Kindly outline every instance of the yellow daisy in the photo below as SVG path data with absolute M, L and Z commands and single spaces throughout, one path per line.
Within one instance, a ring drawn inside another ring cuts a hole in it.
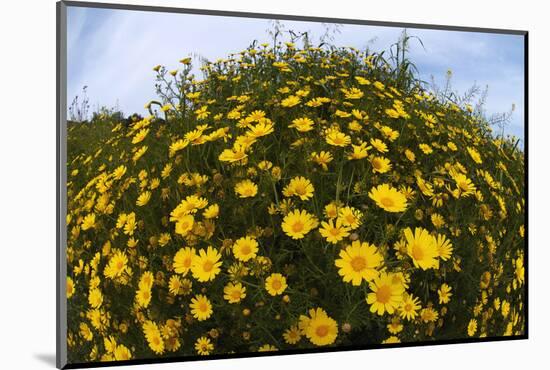
M 246 287 L 245 287 L 240 283 L 235 283 L 229 282 L 224 288 L 224 299 L 228 301 L 228 302 L 232 304 L 234 303 L 238 303 L 243 299 L 246 297 Z
M 326 222 L 321 222 L 321 226 L 319 229 L 320 234 L 330 243 L 335 244 L 342 240 L 349 235 L 350 228 L 343 225 L 340 219 L 336 219 L 336 223 L 331 219 Z
M 338 326 L 336 321 L 327 315 L 327 313 L 321 308 L 309 309 L 309 317 L 302 315 L 300 317 L 300 327 L 307 338 L 314 344 L 318 346 L 323 346 L 333 344 L 337 338 L 338 332 Z
M 196 255 L 195 249 L 190 247 L 186 247 L 184 248 L 180 248 L 173 258 L 173 267 L 175 272 L 183 275 L 184 277 L 188 273 L 191 268 L 192 263 L 193 259 Z
M 438 267 L 438 263 L 437 259 L 438 255 L 438 251 L 435 238 L 426 230 L 422 228 L 415 228 L 414 234 L 410 227 L 404 230 L 404 234 L 407 244 L 407 253 L 413 261 L 415 267 L 425 270 Z
M 234 243 L 233 248 L 233 253 L 238 260 L 245 262 L 252 258 L 256 257 L 258 250 L 258 242 L 253 238 L 247 236 L 239 239 Z
M 340 258 L 335 261 L 335 265 L 339 268 L 338 274 L 342 277 L 344 282 L 350 282 L 355 286 L 359 286 L 363 280 L 368 282 L 379 276 L 378 274 L 377 268 L 381 267 L 384 259 L 375 246 L 365 242 L 361 242 L 357 240 L 343 250 L 341 250 L 339 254 Z
M 406 197 L 399 191 L 388 184 L 382 184 L 377 187 L 373 187 L 369 193 L 369 197 L 376 202 L 378 206 L 388 212 L 401 212 L 405 211 L 408 205 Z
M 200 249 L 198 254 L 192 260 L 191 271 L 194 278 L 201 282 L 211 281 L 220 273 L 221 269 L 222 262 L 220 261 L 221 257 L 220 253 L 210 245 L 206 250 Z
M 240 182 L 235 185 L 235 193 L 241 198 L 246 198 L 253 197 L 257 194 L 258 190 L 258 188 L 256 184 L 250 180 L 247 179 Z
M 265 288 L 270 295 L 274 296 L 279 295 L 283 293 L 287 287 L 286 278 L 282 274 L 278 273 L 273 273 L 268 277 L 266 278 L 265 283 Z
M 282 226 L 282 230 L 289 236 L 294 239 L 302 239 L 308 233 L 313 229 L 317 227 L 318 223 L 317 219 L 306 211 L 304 210 L 296 210 L 288 213 L 283 219 Z
M 378 277 L 374 278 L 369 284 L 369 288 L 372 292 L 368 294 L 366 300 L 370 307 L 370 312 L 375 312 L 379 315 L 383 315 L 385 312 L 392 314 L 399 308 L 403 301 L 404 288 L 402 284 L 395 283 L 391 273 L 381 272 Z
M 213 312 L 212 305 L 206 296 L 199 294 L 192 298 L 190 305 L 192 315 L 199 321 L 203 321 L 211 317 Z

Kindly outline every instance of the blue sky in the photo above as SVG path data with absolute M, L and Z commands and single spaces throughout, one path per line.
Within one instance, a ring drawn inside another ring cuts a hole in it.
M 156 97 L 154 89 L 155 74 L 151 68 L 159 63 L 170 69 L 178 68 L 178 60 L 187 56 L 200 56 L 213 61 L 244 49 L 255 39 L 260 42 L 269 41 L 270 20 L 261 19 L 212 16 L 69 7 L 67 39 L 68 47 L 68 104 L 86 84 L 92 110 L 98 105 L 112 107 L 117 104 L 126 115 L 135 112 L 145 114 L 144 104 Z M 420 77 L 428 82 L 432 75 L 439 84 L 443 83 L 447 70 L 451 70 L 453 74 L 453 88 L 463 93 L 475 83 L 482 87 L 489 86 L 486 109 L 488 115 L 509 111 L 514 103 L 516 108 L 506 132 L 515 135 L 523 141 L 524 113 L 524 83 L 523 36 L 511 35 L 416 29 L 409 29 L 408 34 L 421 38 L 424 47 L 414 40 L 411 46 L 410 57 L 419 69 Z M 352 46 L 363 49 L 367 47 L 376 51 L 386 50 L 399 38 L 402 28 L 358 25 L 341 25 L 333 36 L 333 43 L 338 46 Z M 314 22 L 281 21 L 286 29 L 300 32 L 308 31 L 315 43 L 325 31 L 325 24 Z

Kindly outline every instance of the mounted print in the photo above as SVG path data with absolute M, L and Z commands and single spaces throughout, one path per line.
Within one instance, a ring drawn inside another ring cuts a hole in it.
M 517 31 L 320 18 L 61 1 L 58 12 L 58 366 L 67 368 L 305 353 L 527 338 L 527 94 L 527 31 Z

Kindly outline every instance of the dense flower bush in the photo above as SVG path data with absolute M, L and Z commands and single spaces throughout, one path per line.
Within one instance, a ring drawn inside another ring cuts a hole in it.
M 351 48 L 297 48 L 294 43 L 253 46 L 239 54 L 203 66 L 204 80 L 194 79 L 190 59 L 182 59 L 180 71 L 156 67 L 160 101 L 147 104 L 152 116 L 122 122 L 106 115 L 90 123 L 68 123 L 68 242 L 67 255 L 68 345 L 70 362 L 107 361 L 164 356 L 187 356 L 437 340 L 518 335 L 524 333 L 524 156 L 512 140 L 493 136 L 487 122 L 470 108 L 439 100 L 410 75 L 386 62 L 380 54 L 367 54 Z

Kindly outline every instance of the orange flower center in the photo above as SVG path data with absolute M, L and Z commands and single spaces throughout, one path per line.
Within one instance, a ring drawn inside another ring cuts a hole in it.
M 383 206 L 388 207 L 393 207 L 395 204 L 393 199 L 388 197 L 384 197 L 380 199 L 380 202 Z
M 364 257 L 358 256 L 352 259 L 350 264 L 351 264 L 352 269 L 357 272 L 360 271 L 362 271 L 366 266 L 366 261 Z
M 271 284 L 273 289 L 275 290 L 279 290 L 281 288 L 282 284 L 280 280 L 273 280 Z
M 247 255 L 251 253 L 251 248 L 249 244 L 245 244 L 243 245 L 242 245 L 241 249 L 241 253 L 245 255 Z
M 235 300 L 239 300 L 241 296 L 241 292 L 239 290 L 235 290 L 231 293 L 231 297 Z
M 376 293 L 377 301 L 381 303 L 385 304 L 389 302 L 391 297 L 391 287 L 388 285 L 384 285 L 380 287 L 379 287 Z
M 203 266 L 203 270 L 206 272 L 210 272 L 213 268 L 214 265 L 213 262 L 208 260 L 209 261 L 204 262 Z
M 304 224 L 300 221 L 296 221 L 292 226 L 292 231 L 298 233 L 296 232 L 301 232 L 304 228 Z
M 414 244 L 412 248 L 412 254 L 414 259 L 417 260 L 422 260 L 424 257 L 424 252 L 421 246 L 417 244 Z
M 328 326 L 326 325 L 321 325 L 316 328 L 316 332 L 317 336 L 321 337 L 325 337 L 328 334 L 329 330 Z

